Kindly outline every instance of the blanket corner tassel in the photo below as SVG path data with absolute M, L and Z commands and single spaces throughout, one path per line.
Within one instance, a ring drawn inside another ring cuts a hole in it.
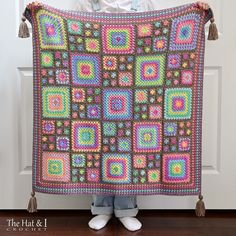
M 217 40 L 219 38 L 218 31 L 215 21 L 214 17 L 213 16 L 210 20 L 211 23 L 210 23 L 208 35 L 208 40 Z
M 26 21 L 26 19 L 23 15 L 21 19 L 22 20 L 20 25 L 19 28 L 18 37 L 21 38 L 26 38 L 30 37 L 30 35 L 28 27 Z
M 28 208 L 27 209 L 29 213 L 32 213 L 37 212 L 37 198 L 36 200 L 34 189 L 31 193 L 31 197 L 28 204 Z
M 205 217 L 205 205 L 203 199 L 203 195 L 201 194 L 198 195 L 199 199 L 196 204 L 195 213 L 197 217 Z

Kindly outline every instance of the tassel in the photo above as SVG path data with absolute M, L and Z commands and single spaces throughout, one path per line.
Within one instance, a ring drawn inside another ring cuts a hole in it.
M 195 210 L 196 216 L 200 217 L 204 217 L 205 215 L 205 205 L 203 201 L 203 197 L 200 193 L 199 195 L 199 199 L 197 203 L 196 202 L 196 206 Z
M 32 213 L 37 212 L 37 200 L 35 196 L 35 192 L 33 190 L 31 193 L 31 197 L 28 204 L 28 208 L 27 209 L 29 213 Z
M 220 37 L 218 35 L 218 31 L 217 26 L 216 26 L 214 17 L 210 19 L 211 23 L 209 27 L 208 40 L 216 40 Z
M 22 21 L 19 27 L 19 31 L 18 36 L 20 38 L 26 38 L 30 37 L 30 35 L 28 27 L 26 21 L 25 23 L 26 19 L 23 15 L 22 20 Z

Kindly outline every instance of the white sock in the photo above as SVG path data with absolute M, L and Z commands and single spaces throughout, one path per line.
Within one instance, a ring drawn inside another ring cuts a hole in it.
M 141 222 L 136 218 L 134 217 L 119 217 L 119 219 L 124 226 L 124 227 L 130 231 L 134 231 L 139 230 L 142 226 Z
M 109 220 L 111 219 L 112 215 L 104 215 L 100 214 L 102 215 L 98 215 L 94 217 L 90 220 L 88 224 L 90 228 L 97 230 L 99 230 L 104 227 L 105 227 Z

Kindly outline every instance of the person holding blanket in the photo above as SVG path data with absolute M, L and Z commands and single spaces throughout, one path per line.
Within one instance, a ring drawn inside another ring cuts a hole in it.
M 91 229 L 99 230 L 106 226 L 107 222 L 112 218 L 113 210 L 115 215 L 120 221 L 124 226 L 124 227 L 130 231 L 134 231 L 139 230 L 142 226 L 141 222 L 136 218 L 138 212 L 138 208 L 136 200 L 136 196 L 119 196 L 117 195 L 113 196 L 93 195 L 93 202 L 91 206 L 91 210 L 92 214 L 96 216 L 91 219 L 88 224 Z M 134 12 L 146 10 L 158 10 L 156 6 L 159 3 L 153 4 L 154 0 L 99 0 L 90 0 L 84 1 L 80 0 L 77 4 L 77 10 L 90 12 L 94 11 L 101 12 Z M 205 10 L 209 10 L 209 5 L 204 2 L 198 2 L 199 7 Z M 158 0 L 154 1 L 158 2 Z

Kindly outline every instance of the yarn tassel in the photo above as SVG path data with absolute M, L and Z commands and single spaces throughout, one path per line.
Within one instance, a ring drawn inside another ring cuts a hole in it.
M 199 199 L 196 204 L 195 213 L 197 217 L 204 217 L 205 215 L 205 205 L 203 199 L 203 197 L 200 193 L 199 195 Z
M 27 209 L 29 213 L 32 213 L 37 212 L 37 200 L 35 196 L 35 192 L 33 190 L 31 193 L 31 197 L 28 204 L 28 208 Z
M 26 21 L 25 23 L 26 19 L 23 15 L 22 17 L 22 21 L 19 27 L 18 37 L 21 38 L 26 38 L 30 37 L 30 35 L 28 27 Z
M 219 38 L 218 31 L 215 21 L 214 17 L 210 19 L 210 21 L 211 23 L 209 27 L 208 40 L 217 40 Z

